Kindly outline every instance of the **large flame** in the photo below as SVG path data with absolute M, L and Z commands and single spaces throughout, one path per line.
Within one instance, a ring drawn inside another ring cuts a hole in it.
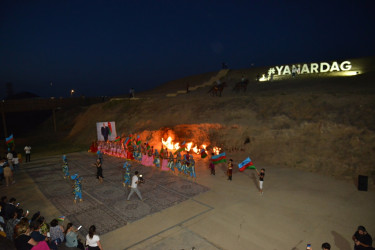
M 221 154 L 220 153 L 221 148 L 217 147 L 213 147 L 213 150 L 214 154 L 219 155 L 217 154 Z
M 169 149 L 170 150 L 178 150 L 180 147 L 179 143 L 173 143 L 173 139 L 170 137 L 168 137 L 167 140 L 164 140 L 164 138 L 162 138 L 162 142 L 163 146 Z M 193 142 L 189 142 L 185 144 L 186 150 L 187 152 L 192 151 L 197 154 L 200 154 L 200 149 L 198 148 L 202 148 L 206 150 L 207 145 L 204 144 L 199 147 L 195 144 Z

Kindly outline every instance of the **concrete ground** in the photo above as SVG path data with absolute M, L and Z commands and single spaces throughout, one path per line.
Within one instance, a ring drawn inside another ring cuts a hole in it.
M 351 238 L 358 225 L 364 225 L 370 234 L 375 235 L 375 190 L 358 191 L 354 183 L 335 179 L 331 177 L 278 166 L 256 166 L 266 168 L 263 197 L 259 194 L 254 170 L 246 170 L 242 173 L 235 171 L 232 182 L 227 181 L 224 173 L 225 165 L 217 166 L 216 175 L 211 176 L 205 162 L 199 160 L 197 170 L 197 183 L 209 188 L 210 190 L 140 219 L 128 223 L 124 226 L 101 235 L 101 241 L 104 249 L 252 249 L 287 249 L 300 250 L 305 249 L 307 243 L 311 243 L 314 249 L 319 249 L 322 242 L 329 242 L 333 249 L 352 249 L 353 245 Z M 40 211 L 47 218 L 59 217 L 61 213 L 41 191 L 38 186 L 26 171 L 21 171 L 17 176 L 17 183 L 8 188 L 0 186 L 1 195 L 15 196 L 21 202 L 23 207 L 32 211 Z M 34 160 L 44 161 L 61 159 L 61 156 Z M 92 155 L 80 154 L 83 161 Z M 29 168 L 26 163 L 22 168 Z

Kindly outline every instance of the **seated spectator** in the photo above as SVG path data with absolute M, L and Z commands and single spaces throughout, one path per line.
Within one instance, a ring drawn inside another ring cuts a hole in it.
M 40 230 L 40 223 L 36 220 L 35 220 L 30 223 L 30 229 L 33 231 L 30 234 L 31 238 L 35 240 L 34 241 L 38 242 L 42 241 L 46 241 L 47 239 L 47 237 L 41 234 L 39 230 Z
M 372 249 L 372 238 L 367 232 L 364 226 L 358 226 L 357 230 L 353 236 L 352 237 L 353 240 L 355 244 L 354 247 L 355 250 L 361 250 Z
M 66 244 L 65 242 L 66 247 L 73 247 L 78 248 L 82 250 L 84 250 L 84 247 L 81 241 L 79 241 L 77 231 L 78 230 L 74 228 L 72 223 L 68 223 L 65 231 L 66 235 L 65 234 Z
M 34 215 L 33 213 L 32 219 L 31 217 L 30 223 L 39 219 L 40 217 L 40 213 L 38 210 Z
M 0 216 L 4 217 L 5 215 L 5 207 L 8 202 L 7 197 L 8 196 L 3 196 L 1 197 L 0 206 Z
M 64 240 L 64 231 L 63 227 L 58 224 L 58 220 L 57 219 L 53 219 L 50 224 L 50 237 L 51 243 L 55 243 L 56 245 L 60 245 Z
M 4 210 L 5 210 L 4 213 L 5 216 L 4 219 L 7 220 L 13 217 L 14 213 L 15 211 L 16 213 L 17 208 L 16 204 L 15 206 L 16 199 L 12 197 L 9 201 L 10 202 L 6 204 Z
M 88 250 L 102 250 L 102 247 L 100 242 L 100 238 L 99 236 L 94 233 L 96 233 L 96 229 L 95 225 L 91 225 L 89 229 L 89 233 L 86 237 L 86 246 L 88 246 Z
M 24 218 L 15 226 L 14 231 L 14 243 L 17 250 L 21 250 L 30 249 L 37 244 L 30 236 L 29 225 L 28 220 Z
M 41 215 L 37 221 L 40 223 L 40 233 L 46 236 L 47 236 L 47 232 L 49 232 L 49 228 L 50 229 L 48 224 L 45 222 L 45 218 L 42 216 Z
M 13 213 L 13 217 L 8 220 L 6 224 L 6 229 L 5 231 L 8 239 L 12 241 L 13 241 L 14 231 L 15 226 L 20 222 L 20 219 L 16 218 L 18 217 L 18 215 L 16 211 Z
M 322 250 L 330 250 L 331 248 L 330 244 L 326 242 L 327 243 L 323 243 L 322 246 Z

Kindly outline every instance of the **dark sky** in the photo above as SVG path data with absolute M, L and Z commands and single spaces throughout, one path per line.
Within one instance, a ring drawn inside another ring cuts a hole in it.
M 230 68 L 248 68 L 253 63 L 257 66 L 342 59 L 375 55 L 375 17 L 373 1 L 291 1 L 178 1 L 155 1 L 66 0 L 40 1 L 0 0 L 0 97 L 4 95 L 4 84 L 12 81 L 15 91 L 30 91 L 42 96 L 68 96 L 71 89 L 75 89 L 78 95 L 90 96 L 127 94 L 130 87 L 134 87 L 138 91 L 146 90 L 168 81 L 191 75 L 219 70 L 222 62 L 226 62 Z

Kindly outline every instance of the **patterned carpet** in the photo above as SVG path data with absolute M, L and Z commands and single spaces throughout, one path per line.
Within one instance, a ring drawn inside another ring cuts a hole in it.
M 130 190 L 122 186 L 124 172 L 122 168 L 125 160 L 113 157 L 105 156 L 103 163 L 103 171 L 104 181 L 101 185 L 96 178 L 96 169 L 93 165 L 97 156 L 87 153 L 76 153 L 67 155 L 69 166 L 69 171 L 71 175 L 77 173 L 84 178 L 82 184 L 82 190 L 83 202 L 74 203 L 72 181 L 63 178 L 62 167 L 62 158 L 54 158 L 32 161 L 27 168 L 27 172 L 36 183 L 45 196 L 55 205 L 57 209 L 75 225 L 83 225 L 81 233 L 86 234 L 90 225 L 95 224 L 99 234 L 103 234 L 111 231 L 151 214 L 175 205 L 192 197 L 208 190 L 208 188 L 196 183 L 190 179 L 167 172 L 163 172 L 153 167 L 146 167 L 136 162 L 131 161 L 131 174 L 137 171 L 144 176 L 145 183 L 138 186 L 144 200 L 143 202 L 139 200 L 135 192 L 129 201 L 125 201 Z

